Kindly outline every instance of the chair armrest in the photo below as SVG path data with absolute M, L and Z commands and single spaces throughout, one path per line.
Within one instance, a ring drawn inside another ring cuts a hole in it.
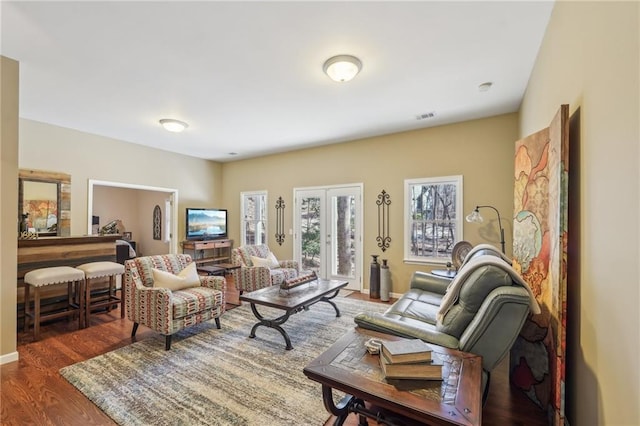
M 202 286 L 219 290 L 224 292 L 227 288 L 226 283 L 226 279 L 221 276 L 214 276 L 200 275 L 200 281 Z
M 168 324 L 170 320 L 171 310 L 169 309 L 172 292 L 168 289 L 164 288 L 145 287 L 144 285 L 133 282 L 127 284 L 126 293 L 126 303 L 128 319 L 134 322 L 139 323 L 157 330 L 157 324 Z M 150 318 L 142 314 L 144 312 L 152 312 L 156 313 L 156 324 L 149 323 Z
M 442 295 L 446 293 L 447 288 L 452 280 L 444 277 L 440 277 L 420 271 L 417 271 L 413 273 L 410 283 L 410 288 L 418 289 Z
M 294 269 L 299 272 L 300 271 L 298 262 L 294 260 L 281 260 L 280 259 L 279 264 L 281 268 L 285 268 Z
M 437 331 L 434 327 L 426 323 L 422 324 L 418 321 L 412 320 L 405 318 L 396 318 L 388 317 L 383 314 L 366 312 L 358 314 L 354 319 L 357 325 L 363 328 L 403 337 L 412 338 L 418 338 L 424 341 L 445 347 L 459 349 L 459 340 L 453 336 L 448 335 Z

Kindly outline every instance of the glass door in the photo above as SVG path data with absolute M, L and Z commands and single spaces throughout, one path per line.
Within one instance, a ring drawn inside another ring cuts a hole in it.
M 296 214 L 294 239 L 295 245 L 295 257 L 300 263 L 302 270 L 313 270 L 322 278 L 348 281 L 348 289 L 361 291 L 362 283 L 362 246 L 361 229 L 362 223 L 361 202 L 362 185 L 354 185 L 295 190 Z

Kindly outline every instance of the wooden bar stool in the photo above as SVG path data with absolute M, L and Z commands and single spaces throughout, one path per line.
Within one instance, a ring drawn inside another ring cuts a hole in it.
M 105 307 L 109 312 L 113 306 L 120 304 L 121 310 L 121 318 L 124 318 L 124 309 L 123 298 L 116 297 L 116 276 L 124 274 L 124 266 L 118 263 L 107 261 L 102 261 L 98 262 L 92 262 L 83 264 L 76 267 L 79 270 L 83 272 L 85 280 L 85 295 L 84 299 L 85 305 L 85 324 L 90 327 L 90 317 L 91 311 L 100 308 Z M 93 298 L 91 294 L 91 288 L 92 280 L 107 277 L 109 280 L 108 295 L 99 295 Z
M 85 323 L 84 302 L 83 291 L 84 293 L 84 273 L 72 267 L 64 266 L 35 269 L 26 273 L 24 277 L 25 286 L 24 297 L 24 303 L 25 319 L 24 328 L 26 332 L 29 327 L 29 320 L 33 318 L 34 326 L 34 339 L 39 340 L 40 323 L 45 320 L 59 318 L 66 316 L 71 317 L 79 313 L 79 328 L 83 328 Z M 67 283 L 67 306 L 60 310 L 44 314 L 41 313 L 40 288 L 46 286 L 58 284 Z M 34 308 L 32 314 L 30 306 L 30 290 L 32 286 L 34 289 Z

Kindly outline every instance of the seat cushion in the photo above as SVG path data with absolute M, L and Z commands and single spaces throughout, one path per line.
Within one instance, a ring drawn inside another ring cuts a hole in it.
M 109 276 L 114 275 L 119 275 L 124 273 L 124 265 L 115 262 L 105 261 L 97 261 L 83 264 L 76 267 L 84 272 L 87 279 L 97 278 Z
M 222 305 L 223 295 L 221 291 L 206 287 L 194 287 L 186 289 L 172 292 L 171 297 L 171 303 L 173 319 L 179 319 L 200 312 L 209 310 Z
M 51 267 L 36 269 L 25 274 L 24 281 L 27 284 L 37 287 L 53 284 L 55 284 L 83 280 L 85 276 L 84 272 L 75 268 L 67 266 L 59 266 L 57 267 Z
M 386 317 L 401 317 L 418 321 L 434 325 L 436 324 L 436 316 L 443 296 L 438 294 L 424 291 L 417 289 L 411 289 L 406 293 L 384 313 Z

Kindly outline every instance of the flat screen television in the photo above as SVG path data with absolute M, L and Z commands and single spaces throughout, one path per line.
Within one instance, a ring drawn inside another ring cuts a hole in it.
M 226 238 L 228 235 L 227 231 L 228 227 L 228 217 L 226 209 L 206 208 L 186 208 L 186 240 L 204 240 Z

